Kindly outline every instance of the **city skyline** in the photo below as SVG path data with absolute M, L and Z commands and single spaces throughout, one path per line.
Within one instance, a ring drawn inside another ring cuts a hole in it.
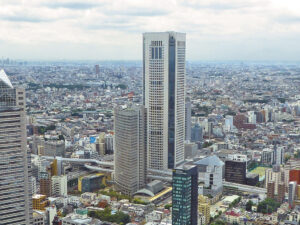
M 141 53 L 142 39 L 141 33 L 152 31 L 165 31 L 172 30 L 187 33 L 187 60 L 298 60 L 300 45 L 298 41 L 300 22 L 299 12 L 300 5 L 297 1 L 293 0 L 283 2 L 278 0 L 268 1 L 247 0 L 242 3 L 232 0 L 224 2 L 219 0 L 211 1 L 166 1 L 155 4 L 151 1 L 83 1 L 74 0 L 70 1 L 51 1 L 47 0 L 39 1 L 32 0 L 24 2 L 1 0 L 0 32 L 6 34 L 0 37 L 1 57 L 5 57 L 28 60 L 58 60 L 62 59 L 69 60 L 140 60 L 142 57 Z

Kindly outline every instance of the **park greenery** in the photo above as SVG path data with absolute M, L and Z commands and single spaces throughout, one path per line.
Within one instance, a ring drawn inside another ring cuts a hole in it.
M 108 191 L 104 190 L 100 190 L 99 193 L 105 195 L 112 197 L 110 198 L 116 198 L 119 202 L 119 200 L 126 199 L 130 200 L 132 199 L 128 196 L 115 191 L 111 189 Z
M 120 211 L 118 211 L 114 214 L 112 214 L 111 208 L 107 207 L 102 211 L 90 211 L 88 212 L 88 216 L 91 216 L 89 217 L 100 219 L 101 221 L 105 221 L 120 224 L 126 224 L 130 222 L 130 217 L 129 215 L 124 213 Z
M 48 131 L 51 130 L 55 130 L 56 128 L 56 126 L 54 125 L 50 125 L 45 127 L 43 126 L 38 127 L 38 130 L 39 134 L 44 134 Z
M 277 210 L 280 206 L 280 203 L 279 203 L 273 199 L 270 198 L 266 198 L 266 199 L 258 204 L 257 211 L 264 214 L 268 214 L 273 212 Z
M 132 203 L 146 205 L 150 204 L 148 203 L 150 202 L 146 202 L 138 198 L 134 198 L 132 201 Z
M 148 205 L 149 203 L 150 202 L 146 202 L 138 198 L 131 198 L 130 196 L 122 194 L 111 189 L 109 191 L 103 190 L 98 191 L 99 194 L 101 194 L 109 196 L 112 198 L 116 198 L 118 201 L 123 199 L 127 199 L 131 202 L 137 204 Z
M 201 147 L 206 148 L 210 146 L 214 144 L 211 142 L 204 142 L 203 146 Z

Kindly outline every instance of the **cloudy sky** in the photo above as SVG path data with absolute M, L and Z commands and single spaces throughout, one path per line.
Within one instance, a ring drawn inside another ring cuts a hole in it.
M 294 0 L 0 0 L 0 57 L 8 57 L 16 59 L 33 59 L 54 60 L 58 59 L 127 60 L 142 60 L 142 33 L 153 31 L 166 31 L 173 30 L 187 33 L 187 60 L 300 60 L 300 0 Z

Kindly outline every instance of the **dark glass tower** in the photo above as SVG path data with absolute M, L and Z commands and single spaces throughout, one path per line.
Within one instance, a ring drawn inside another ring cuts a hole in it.
M 173 183 L 172 200 L 173 204 L 172 209 L 172 225 L 197 225 L 198 198 L 198 170 L 197 166 L 191 165 L 184 165 L 173 170 Z

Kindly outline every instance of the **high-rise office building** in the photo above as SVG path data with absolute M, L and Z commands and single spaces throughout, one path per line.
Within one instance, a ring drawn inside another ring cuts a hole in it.
M 197 225 L 198 209 L 198 167 L 193 165 L 183 165 L 173 170 L 173 181 L 172 188 L 173 186 L 172 195 L 172 225 L 182 225 L 184 224 L 189 225 Z
M 144 106 L 131 106 L 124 109 L 119 107 L 115 109 L 114 113 L 115 119 L 114 123 L 115 135 L 115 179 L 116 189 L 124 194 L 133 195 L 135 192 L 144 187 L 146 180 L 146 137 L 145 135 L 146 131 L 145 122 L 146 114 Z
M 31 189 L 30 166 L 29 158 L 27 154 L 26 141 L 25 106 L 25 93 L 24 89 L 20 89 L 14 88 L 4 70 L 0 70 L 0 75 L 0 223 L 4 225 L 8 224 L 13 225 L 25 225 L 32 224 L 32 203 L 31 199 L 32 193 Z
M 173 169 L 184 161 L 185 115 L 185 60 L 186 38 L 184 33 L 168 32 L 159 32 L 155 33 L 144 33 L 143 36 L 143 100 L 147 113 L 147 152 L 148 168 L 152 169 L 161 170 Z

